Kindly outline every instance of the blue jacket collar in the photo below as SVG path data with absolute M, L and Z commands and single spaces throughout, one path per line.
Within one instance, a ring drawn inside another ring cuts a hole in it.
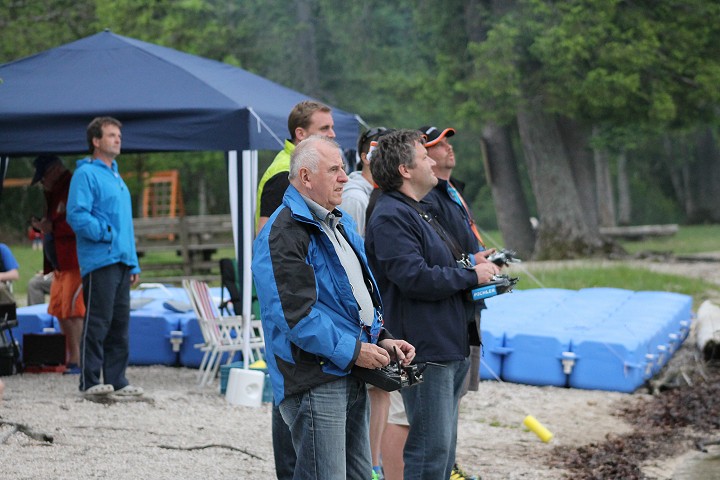
M 318 225 L 318 221 L 303 197 L 297 189 L 290 183 L 285 193 L 283 199 L 283 204 L 289 208 L 296 219 L 313 223 Z M 339 209 L 335 208 L 332 212 L 335 216 L 341 219 L 343 215 Z

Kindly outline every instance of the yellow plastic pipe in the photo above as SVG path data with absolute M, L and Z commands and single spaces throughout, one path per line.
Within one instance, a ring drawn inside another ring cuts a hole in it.
M 543 442 L 548 443 L 553 437 L 553 433 L 551 432 L 545 427 L 534 417 L 528 414 L 523 421 L 523 423 L 527 428 L 535 433 Z

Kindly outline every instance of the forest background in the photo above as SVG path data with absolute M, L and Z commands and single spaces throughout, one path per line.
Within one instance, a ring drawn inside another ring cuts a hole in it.
M 574 258 L 617 251 L 617 244 L 599 233 L 602 226 L 676 223 L 687 224 L 720 223 L 720 149 L 718 145 L 720 85 L 720 4 L 711 0 L 400 0 L 395 2 L 312 0 L 115 0 L 62 0 L 46 1 L 0 0 L 0 63 L 6 63 L 110 28 L 113 32 L 235 65 L 362 117 L 369 127 L 416 128 L 425 125 L 455 128 L 456 177 L 462 179 L 479 226 L 501 230 L 506 246 L 518 250 L 525 259 Z M 223 152 L 191 153 L 122 155 L 122 171 L 136 173 L 128 182 L 139 210 L 143 173 L 178 168 L 187 214 L 227 213 L 229 209 Z M 5 189 L 0 205 L 0 241 L 23 234 L 29 216 L 42 213 L 42 194 L 38 188 Z M 10 161 L 8 178 L 30 177 L 33 171 L 30 158 Z M 276 153 L 261 152 L 260 174 Z M 538 229 L 531 229 L 530 216 L 540 219 Z

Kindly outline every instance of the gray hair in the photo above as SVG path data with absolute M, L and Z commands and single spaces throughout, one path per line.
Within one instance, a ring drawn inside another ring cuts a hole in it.
M 403 179 L 399 171 L 399 165 L 405 165 L 410 168 L 414 167 L 415 147 L 415 142 L 423 142 L 421 134 L 418 130 L 396 130 L 379 138 L 370 168 L 375 182 L 384 192 L 398 190 L 403 184 Z
M 301 141 L 295 148 L 291 156 L 290 163 L 290 169 L 288 177 L 291 180 L 297 177 L 301 168 L 306 168 L 312 172 L 318 172 L 319 155 L 317 147 L 321 142 L 326 142 L 339 150 L 340 146 L 331 138 L 323 135 L 315 134 Z

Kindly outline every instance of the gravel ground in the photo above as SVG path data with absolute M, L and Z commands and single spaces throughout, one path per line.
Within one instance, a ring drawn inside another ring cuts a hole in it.
M 28 374 L 6 377 L 5 401 L 0 405 L 0 455 L 2 459 L 2 479 L 50 479 L 107 478 L 126 479 L 273 478 L 269 404 L 264 404 L 259 408 L 231 406 L 213 389 L 197 390 L 193 370 L 159 366 L 130 368 L 128 374 L 132 382 L 145 388 L 147 393 L 140 400 L 110 399 L 106 404 L 83 399 L 77 391 L 77 377 L 54 374 Z M 602 440 L 608 432 L 629 432 L 629 426 L 615 414 L 630 395 L 616 393 L 529 386 L 494 382 L 482 382 L 479 392 L 470 393 L 462 402 L 458 452 L 458 461 L 470 471 L 482 471 L 484 479 L 562 479 L 562 470 L 549 467 L 545 459 L 556 445 L 573 446 Z M 555 438 L 547 444 L 522 426 L 523 419 L 529 412 L 554 433 Z M 15 430 L 18 424 L 36 438 Z

